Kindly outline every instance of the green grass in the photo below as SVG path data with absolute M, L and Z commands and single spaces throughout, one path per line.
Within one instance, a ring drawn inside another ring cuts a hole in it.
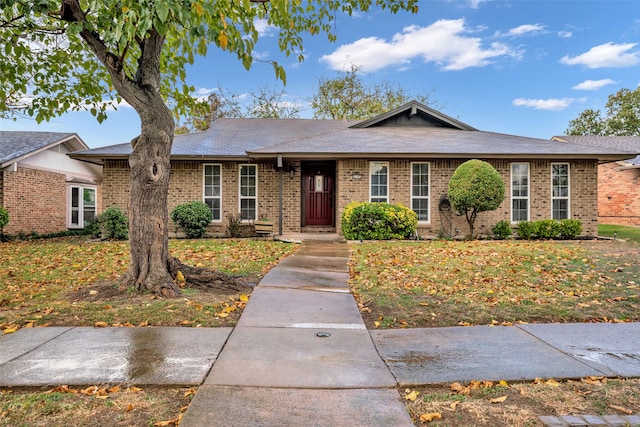
M 380 242 L 353 245 L 351 281 L 352 289 L 364 308 L 363 315 L 368 327 L 413 327 L 487 324 L 492 325 L 525 322 L 640 321 L 640 269 L 631 253 L 628 259 L 621 258 L 620 254 L 603 254 L 598 252 L 598 243 L 627 245 L 623 242 L 586 242 L 564 243 L 545 241 L 483 241 L 461 242 L 434 241 L 430 242 Z
M 627 240 L 633 242 L 640 242 L 640 227 L 631 227 L 619 225 L 599 224 L 598 227 L 598 235 L 606 237 L 615 237 L 619 239 Z

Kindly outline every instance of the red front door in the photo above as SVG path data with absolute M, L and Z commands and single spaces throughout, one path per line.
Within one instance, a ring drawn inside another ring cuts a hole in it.
M 305 226 L 334 226 L 333 200 L 334 196 L 334 174 L 332 170 L 328 168 L 318 168 L 316 167 L 304 172 L 304 200 Z

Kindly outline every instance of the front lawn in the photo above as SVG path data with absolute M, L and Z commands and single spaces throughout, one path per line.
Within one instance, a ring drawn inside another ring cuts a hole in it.
M 175 299 L 158 298 L 150 294 L 141 294 L 132 289 L 120 289 L 116 281 L 126 271 L 129 257 L 128 244 L 123 242 L 90 242 L 77 238 L 0 243 L 0 332 L 9 333 L 23 327 L 56 326 L 126 326 L 148 325 L 165 326 L 233 326 L 247 300 L 247 295 L 218 293 L 184 288 L 182 297 Z M 170 240 L 170 252 L 186 264 L 201 267 L 215 268 L 254 284 L 280 259 L 297 249 L 296 245 L 270 241 L 243 240 Z
M 546 241 L 424 241 L 420 242 L 382 242 L 354 244 L 352 248 L 351 285 L 368 328 L 413 327 L 430 327 L 464 325 L 507 325 L 519 322 L 599 322 L 640 320 L 640 267 L 637 262 L 640 246 L 614 241 L 576 241 L 571 243 Z
M 620 239 L 627 240 L 631 242 L 640 243 L 640 227 L 633 227 L 617 225 L 599 224 L 598 227 L 598 232 L 599 236 L 610 237 Z

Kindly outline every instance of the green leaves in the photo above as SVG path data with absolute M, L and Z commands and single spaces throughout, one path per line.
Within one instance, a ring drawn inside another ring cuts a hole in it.
M 454 173 L 449 183 L 448 195 L 452 206 L 460 215 L 465 215 L 470 228 L 470 237 L 473 237 L 473 228 L 475 219 L 478 213 L 497 209 L 505 198 L 505 186 L 501 176 L 490 164 L 484 161 L 474 159 L 466 162 L 459 166 Z
M 640 134 L 640 87 L 633 90 L 624 88 L 616 93 L 609 96 L 606 105 L 606 113 L 604 114 L 599 110 L 588 109 L 584 111 L 575 119 L 570 122 L 566 133 L 570 135 L 588 135 L 611 136 L 631 136 Z
M 179 114 L 187 114 L 194 103 L 182 96 L 179 89 L 186 84 L 185 65 L 193 63 L 196 55 L 205 56 L 211 44 L 235 54 L 247 69 L 252 65 L 254 48 L 259 36 L 256 26 L 258 20 L 265 20 L 268 25 L 278 29 L 278 45 L 286 55 L 295 54 L 299 60 L 303 59 L 303 35 L 325 33 L 330 40 L 335 39 L 333 22 L 338 12 L 351 14 L 355 11 L 367 11 L 373 4 L 372 0 L 352 0 L 340 2 L 272 0 L 266 3 L 254 3 L 249 0 L 207 2 L 202 0 L 187 0 L 180 2 L 165 0 L 89 0 L 82 2 L 71 0 L 66 1 L 64 20 L 59 20 L 60 2 L 52 0 L 33 0 L 24 2 L 0 2 L 0 39 L 10 41 L 4 48 L 7 59 L 0 64 L 0 85 L 4 89 L 0 97 L 0 117 L 11 117 L 21 113 L 35 116 L 38 121 L 48 120 L 69 110 L 88 110 L 99 120 L 105 120 L 107 107 L 117 97 L 114 88 L 127 100 L 126 88 L 133 83 L 142 86 L 149 83 L 137 80 L 157 74 L 163 76 L 158 86 L 164 99 L 172 99 Z M 395 12 L 402 10 L 416 12 L 417 0 L 379 0 L 375 6 Z M 141 61 L 143 52 L 151 53 L 145 44 L 155 36 L 164 44 L 157 60 Z M 273 61 L 274 77 L 285 82 L 286 74 L 284 67 Z M 112 70 L 111 76 L 104 69 L 107 64 Z M 41 80 L 34 77 L 39 73 L 47 77 Z M 102 63 L 97 67 L 96 52 Z M 158 66 L 159 70 L 140 70 Z M 85 40 L 92 39 L 91 48 Z

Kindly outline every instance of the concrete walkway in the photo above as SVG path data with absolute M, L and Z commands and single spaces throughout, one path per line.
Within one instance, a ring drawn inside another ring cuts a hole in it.
M 348 287 L 348 244 L 329 241 L 308 241 L 294 254 L 285 259 L 265 276 L 253 293 L 236 328 L 89 328 L 83 327 L 23 329 L 0 338 L 0 387 L 71 385 L 89 385 L 103 383 L 121 383 L 141 385 L 200 385 L 198 391 L 184 416 L 181 426 L 337 426 L 414 426 L 395 387 L 472 380 L 532 380 L 536 378 L 581 378 L 587 376 L 640 377 L 640 323 L 608 324 L 546 324 L 493 327 L 487 326 L 367 331 Z

